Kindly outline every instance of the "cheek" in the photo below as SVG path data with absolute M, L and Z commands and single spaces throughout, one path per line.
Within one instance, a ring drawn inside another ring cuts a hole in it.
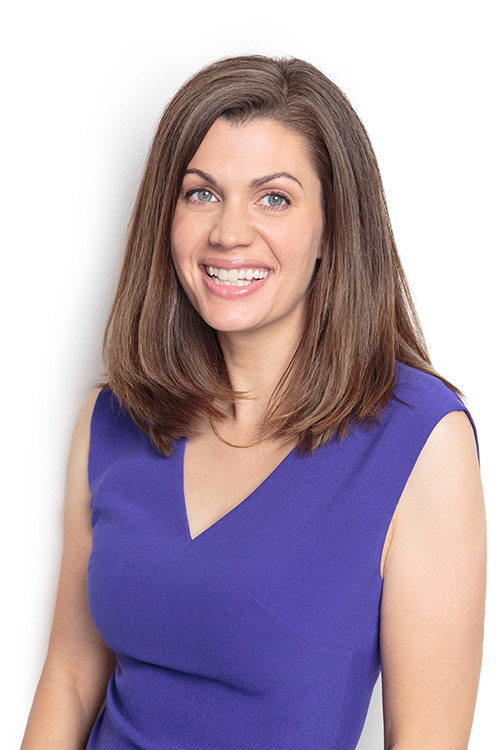
M 297 271 L 297 278 L 305 278 L 312 273 L 315 266 L 316 260 L 320 246 L 322 227 L 322 222 L 318 224 L 312 217 L 310 223 L 306 223 L 302 222 L 289 230 L 281 237 L 279 245 L 281 249 L 280 256 L 280 261 L 282 265 Z
M 189 227 L 187 222 L 178 222 L 172 226 L 170 237 L 170 246 L 172 261 L 178 277 L 186 292 L 186 286 L 194 284 L 194 276 L 197 265 L 193 260 L 199 243 L 191 225 Z
M 187 230 L 186 222 L 174 219 L 171 230 L 170 237 L 170 244 L 173 262 L 177 270 L 181 264 L 184 258 L 187 257 L 189 250 L 189 234 Z

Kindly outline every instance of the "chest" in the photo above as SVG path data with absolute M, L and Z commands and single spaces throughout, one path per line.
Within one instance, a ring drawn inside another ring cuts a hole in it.
M 250 448 L 237 448 L 216 442 L 208 436 L 198 436 L 185 441 L 182 462 L 182 475 L 185 510 L 191 538 L 195 538 L 205 531 L 247 499 L 273 474 L 295 447 L 291 443 L 278 445 L 266 443 Z
M 366 476 L 358 459 L 350 461 L 340 446 L 330 445 L 305 458 L 292 451 L 273 469 L 276 459 L 266 467 L 272 469 L 268 477 L 253 475 L 262 462 L 236 462 L 232 467 L 247 477 L 243 490 L 226 466 L 221 484 L 213 479 L 218 467 L 189 452 L 189 440 L 180 440 L 172 456 L 166 459 L 140 446 L 114 459 L 93 481 L 93 543 L 88 569 L 90 607 L 100 631 L 114 650 L 139 654 L 149 662 L 152 647 L 170 654 L 181 634 L 188 654 L 206 654 L 210 638 L 221 644 L 236 639 L 229 653 L 238 653 L 238 642 L 247 639 L 249 630 L 275 648 L 295 632 L 303 643 L 322 643 L 350 648 L 377 617 L 380 592 L 379 566 L 382 536 L 386 526 L 386 513 L 378 514 L 367 496 Z M 188 526 L 183 492 L 189 489 L 189 468 L 200 470 L 197 496 L 186 493 L 193 526 Z M 187 480 L 183 488 L 183 468 L 186 457 Z M 239 493 L 224 497 L 221 488 Z M 214 663 L 220 663 L 222 655 L 214 653 Z

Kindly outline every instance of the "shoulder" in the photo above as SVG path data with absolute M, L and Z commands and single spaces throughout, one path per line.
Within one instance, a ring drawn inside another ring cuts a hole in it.
M 98 386 L 90 390 L 80 408 L 74 426 L 68 455 L 66 477 L 66 485 L 67 507 L 72 508 L 76 504 L 81 511 L 86 509 L 88 504 L 88 484 L 87 471 L 90 441 L 90 427 L 95 404 L 102 389 Z
M 402 429 L 413 434 L 413 440 L 419 454 L 424 443 L 428 444 L 427 451 L 438 450 L 443 441 L 439 436 L 450 431 L 455 434 L 458 440 L 467 433 L 475 438 L 476 450 L 479 458 L 479 445 L 476 427 L 470 411 L 457 393 L 437 376 L 423 371 L 398 361 L 395 386 L 388 413 L 394 418 L 396 430 Z M 451 412 L 456 416 L 448 416 Z
M 413 406 L 431 408 L 435 406 L 443 406 L 464 405 L 457 394 L 437 376 L 397 360 L 396 367 L 396 379 L 394 395 Z
M 99 386 L 91 389 L 83 402 L 80 410 L 80 414 L 85 415 L 87 418 L 92 415 L 97 400 L 101 392 L 109 390 Z
M 482 498 L 480 489 L 479 448 L 476 426 L 468 409 L 458 395 L 437 377 L 399 362 L 396 395 L 406 405 L 393 406 L 394 444 L 409 446 L 409 457 L 402 451 L 400 458 L 408 461 L 408 473 L 390 525 L 383 561 L 384 578 L 398 556 L 395 550 L 399 547 L 404 550 L 418 538 L 419 533 L 435 531 L 441 523 L 448 523 L 447 513 L 453 513 L 455 522 L 467 523 L 468 513 L 481 513 Z
M 412 469 L 399 501 L 394 515 L 390 546 L 385 561 L 384 580 L 397 568 L 412 566 L 412 551 L 414 555 L 415 575 L 419 564 L 417 560 L 425 548 L 428 553 L 438 555 L 449 546 L 448 553 L 452 554 L 456 543 L 472 542 L 472 529 L 483 523 L 484 504 L 474 426 L 466 412 L 457 408 L 446 413 L 435 425 L 425 443 Z
M 419 455 L 408 480 L 406 497 L 411 498 L 403 504 L 410 507 L 412 503 L 418 503 L 420 508 L 432 498 L 434 507 L 438 506 L 438 497 L 443 498 L 457 492 L 461 495 L 467 495 L 464 480 L 477 479 L 479 470 L 474 431 L 471 421 L 466 412 L 458 408 L 448 412 L 434 426 Z
M 89 392 L 83 402 L 78 413 L 74 428 L 77 429 L 79 433 L 84 431 L 89 428 L 96 402 L 100 394 L 104 389 L 101 387 L 94 387 Z
M 72 438 L 71 449 L 79 452 L 88 450 L 90 435 L 90 428 L 96 402 L 100 394 L 104 389 L 101 387 L 94 387 L 89 392 L 81 405 L 75 421 Z

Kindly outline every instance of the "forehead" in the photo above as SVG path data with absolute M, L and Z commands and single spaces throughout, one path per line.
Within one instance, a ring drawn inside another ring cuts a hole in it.
M 305 178 L 314 179 L 315 175 L 308 152 L 306 142 L 300 134 L 278 122 L 268 119 L 260 119 L 241 124 L 233 123 L 220 118 L 213 123 L 188 166 L 198 168 L 208 172 L 217 170 L 221 173 L 237 170 L 253 177 L 266 173 L 285 172 L 299 173 Z

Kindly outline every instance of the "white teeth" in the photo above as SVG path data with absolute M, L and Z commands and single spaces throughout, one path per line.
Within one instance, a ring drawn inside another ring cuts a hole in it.
M 240 286 L 244 286 L 249 285 L 253 282 L 250 281 L 244 280 L 229 281 L 229 280 L 224 281 L 220 281 L 216 276 L 214 279 L 216 285 Z
M 245 286 L 254 281 L 266 278 L 268 274 L 268 270 L 258 269 L 226 269 L 209 266 L 206 268 L 208 275 L 211 276 L 218 285 L 222 285 Z

